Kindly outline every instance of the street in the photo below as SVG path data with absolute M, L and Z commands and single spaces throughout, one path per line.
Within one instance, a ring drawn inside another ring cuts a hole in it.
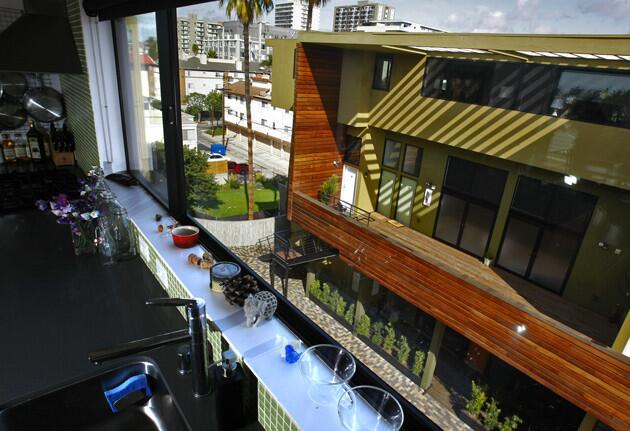
M 269 146 L 262 144 L 254 143 L 254 170 L 262 172 L 265 176 L 270 178 L 276 175 L 288 176 L 289 161 L 280 157 L 277 153 L 272 154 Z M 246 137 L 237 135 L 229 131 L 226 136 L 227 146 L 227 155 L 231 161 L 239 163 L 247 163 L 247 141 Z M 211 143 L 222 143 L 222 136 L 217 136 L 213 137 L 205 133 L 209 127 L 200 123 L 197 128 L 198 148 L 201 150 L 209 151 Z

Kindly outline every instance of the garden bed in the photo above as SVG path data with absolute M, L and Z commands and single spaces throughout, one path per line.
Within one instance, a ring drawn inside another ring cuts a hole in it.
M 413 374 L 411 370 L 399 361 L 397 357 L 393 353 L 389 353 L 380 346 L 376 344 L 370 339 L 362 335 L 355 335 L 366 344 L 373 350 L 386 360 L 404 375 L 418 385 L 420 385 L 421 381 L 421 375 L 417 375 Z M 408 360 L 412 360 L 411 356 Z
M 331 310 L 329 306 L 313 296 L 309 294 L 309 299 L 317 305 L 344 327 L 350 331 L 354 330 L 353 329 L 353 325 L 344 319 L 346 318 L 340 316 L 332 310 Z

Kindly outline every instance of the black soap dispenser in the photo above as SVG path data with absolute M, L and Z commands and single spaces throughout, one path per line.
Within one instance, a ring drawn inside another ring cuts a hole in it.
M 237 362 L 235 353 L 230 349 L 222 353 L 222 361 L 220 366 L 215 367 L 215 380 L 217 399 L 217 416 L 218 422 L 222 430 L 236 430 L 246 425 L 248 417 L 245 399 L 245 374 L 241 365 Z

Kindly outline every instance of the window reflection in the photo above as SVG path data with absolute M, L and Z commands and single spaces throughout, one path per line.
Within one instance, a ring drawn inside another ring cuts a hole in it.
M 630 76 L 626 75 L 596 72 L 591 72 L 571 70 L 564 70 L 561 75 L 556 94 L 550 106 L 550 114 L 556 116 L 574 120 L 585 121 L 601 124 L 607 124 L 622 127 L 630 127 Z

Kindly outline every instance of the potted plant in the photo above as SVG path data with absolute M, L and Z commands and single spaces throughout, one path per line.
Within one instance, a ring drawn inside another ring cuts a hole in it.
M 368 338 L 369 338 L 370 334 L 371 321 L 369 317 L 365 314 L 364 314 L 359 317 L 356 327 L 356 332 L 358 336 L 362 336 Z
M 345 321 L 350 325 L 354 324 L 355 304 L 350 304 L 350 305 L 346 311 L 344 317 Z
M 319 194 L 319 198 L 322 203 L 329 204 L 332 197 L 334 197 L 339 191 L 339 176 L 332 174 L 320 187 Z
M 491 398 L 491 400 L 486 403 L 484 410 L 482 414 L 483 422 L 483 426 L 486 431 L 492 431 L 498 428 L 499 424 L 500 424 L 499 419 L 501 410 L 498 406 L 498 403 L 495 398 Z
M 378 321 L 379 322 L 375 322 L 372 326 L 372 335 L 371 340 L 375 345 L 380 346 L 382 345 L 384 338 L 383 333 L 384 325 L 382 322 Z
M 472 388 L 470 398 L 465 406 L 466 411 L 474 418 L 478 418 L 487 400 L 487 396 L 485 387 L 476 383 L 475 381 L 471 381 Z
M 509 417 L 506 417 L 503 421 L 499 426 L 499 431 L 512 431 L 517 430 L 518 426 L 523 423 L 523 421 L 520 417 L 516 415 L 513 415 Z
M 411 371 L 414 375 L 419 377 L 424 367 L 425 360 L 426 356 L 425 352 L 421 350 L 417 350 L 414 355 L 414 358 L 412 366 Z
M 395 344 L 396 336 L 392 323 L 388 322 L 387 326 L 385 328 L 385 336 L 383 342 L 383 348 L 387 353 L 392 354 L 393 349 Z
M 402 334 L 399 339 L 398 346 L 398 359 L 400 363 L 406 367 L 411 350 L 406 337 Z

